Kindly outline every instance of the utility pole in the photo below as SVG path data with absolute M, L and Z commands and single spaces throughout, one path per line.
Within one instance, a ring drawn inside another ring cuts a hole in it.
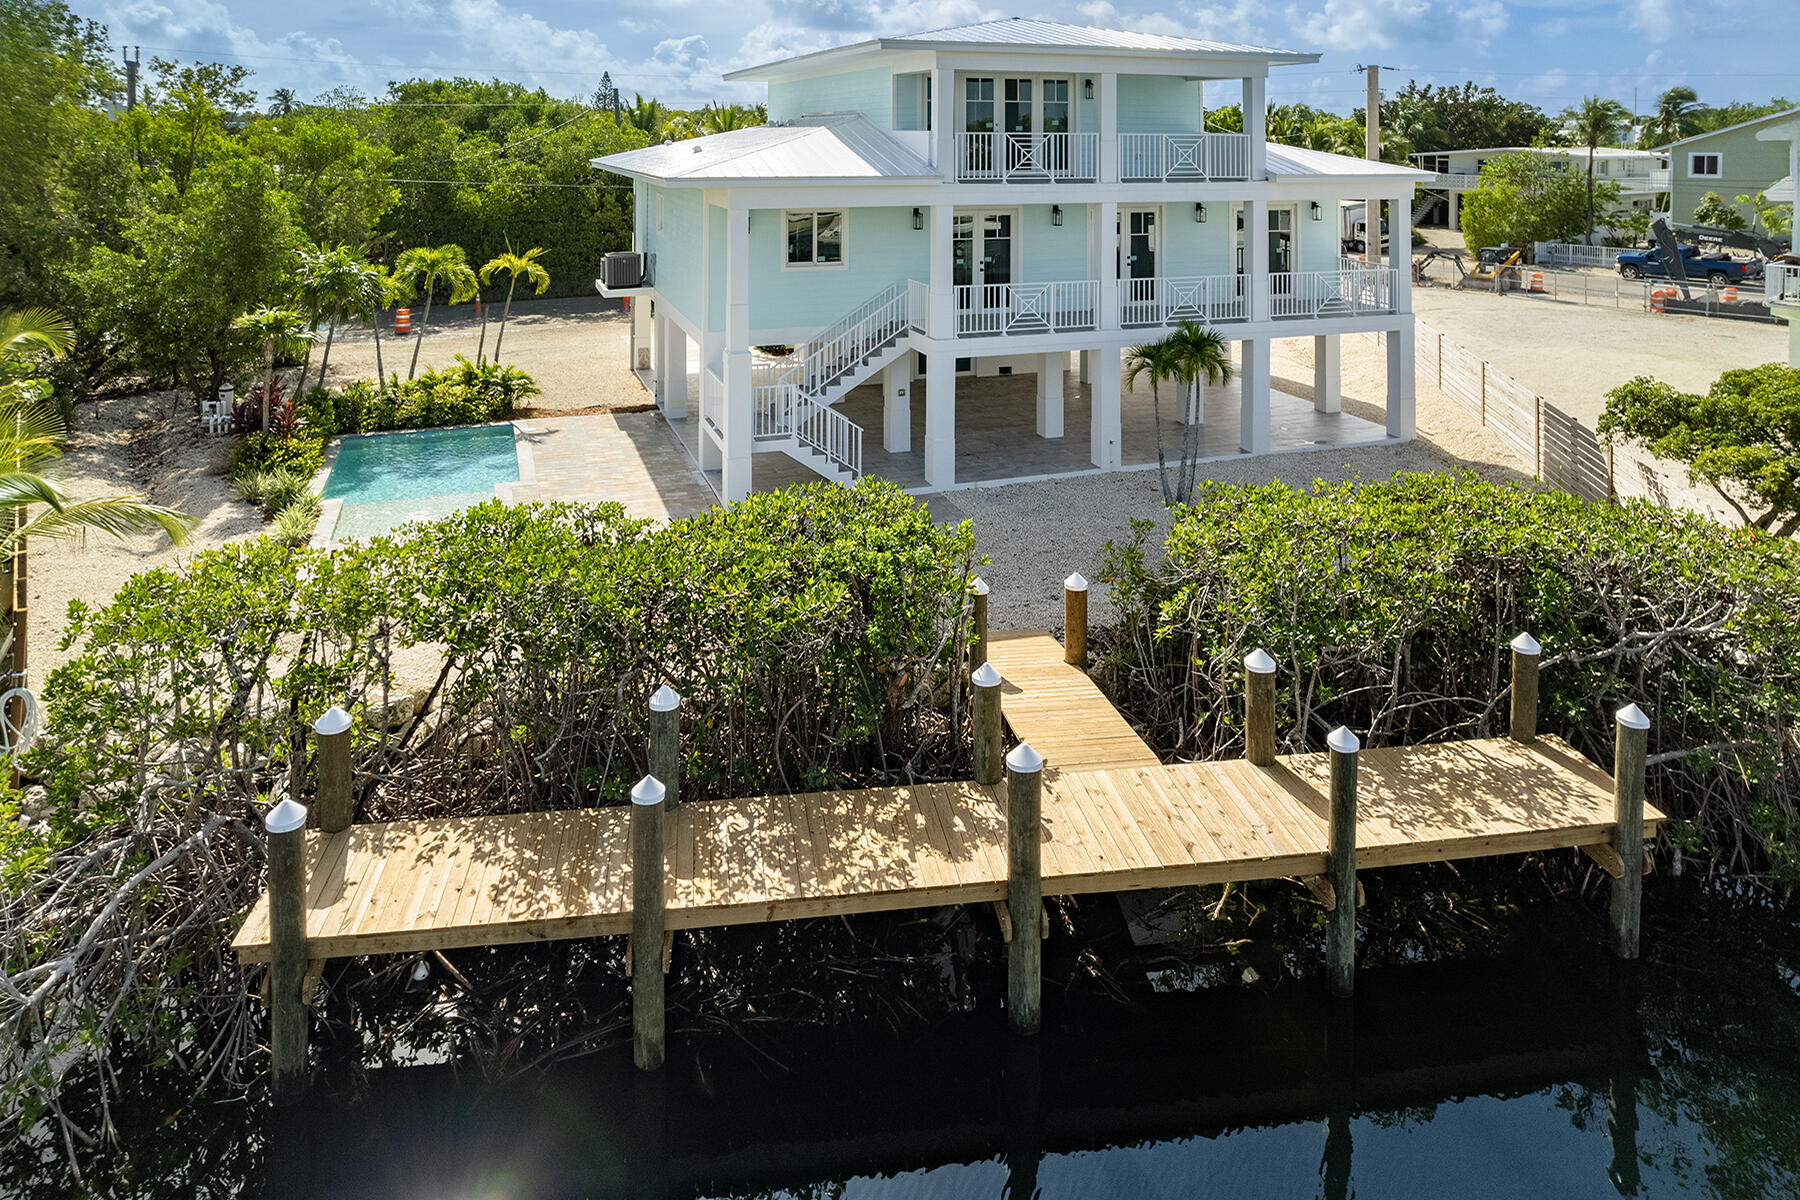
M 1380 103 L 1379 64 L 1365 64 L 1356 68 L 1365 74 L 1366 88 L 1365 113 L 1365 159 L 1380 162 L 1381 156 L 1379 107 Z M 1366 262 L 1371 267 L 1378 267 L 1382 261 L 1381 240 L 1381 202 L 1375 198 L 1365 201 L 1365 233 L 1364 238 Z
M 121 50 L 126 74 L 127 102 L 128 111 L 135 109 L 137 101 L 137 89 L 141 47 L 133 46 L 130 57 L 126 57 L 123 46 Z

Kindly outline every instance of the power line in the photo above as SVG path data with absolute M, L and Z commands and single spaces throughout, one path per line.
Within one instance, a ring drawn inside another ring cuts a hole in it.
M 583 190 L 632 190 L 632 185 L 602 184 L 578 184 L 539 182 L 484 181 L 402 178 L 384 178 L 382 182 L 398 184 L 443 185 L 478 187 L 504 187 L 557 188 Z
M 149 46 L 154 51 L 159 50 L 186 56 L 229 58 L 307 64 L 325 64 L 371 71 L 381 70 L 458 71 L 526 71 L 531 74 L 566 75 L 592 78 L 594 71 L 558 70 L 538 68 L 521 68 L 512 65 L 497 68 L 492 65 L 408 64 L 366 61 L 355 59 L 246 54 L 241 52 L 166 46 Z M 690 79 L 697 74 L 712 74 L 712 72 L 671 72 L 613 71 L 616 78 L 649 78 Z

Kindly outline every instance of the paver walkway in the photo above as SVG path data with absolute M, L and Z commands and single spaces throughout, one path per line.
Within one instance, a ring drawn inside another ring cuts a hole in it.
M 513 485 L 511 499 L 516 502 L 546 501 L 619 502 L 634 516 L 661 521 L 689 516 L 712 506 L 717 500 L 659 413 L 617 413 L 596 415 L 534 418 L 515 422 L 534 462 L 535 482 Z

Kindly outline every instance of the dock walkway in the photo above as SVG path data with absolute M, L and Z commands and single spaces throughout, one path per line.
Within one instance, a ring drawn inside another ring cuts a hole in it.
M 1007 681 L 1002 704 L 1009 725 L 1044 754 L 1042 888 L 1044 896 L 1318 875 L 1325 870 L 1328 840 L 1325 754 L 1291 755 L 1266 768 L 1239 761 L 1162 765 L 1048 634 L 994 635 L 990 657 Z M 1001 900 L 1007 895 L 1005 785 L 940 784 L 683 803 L 667 820 L 665 864 L 666 924 L 670 930 Z M 305 917 L 307 956 L 316 959 L 630 933 L 632 922 L 630 810 L 610 808 L 360 825 L 332 834 L 308 833 Z M 1562 741 L 1544 736 L 1530 743 L 1491 739 L 1362 752 L 1355 840 L 1358 869 L 1606 843 L 1616 824 L 1612 780 Z M 233 944 L 246 963 L 270 960 L 269 913 L 265 895 Z M 1646 809 L 1646 835 L 1663 815 Z

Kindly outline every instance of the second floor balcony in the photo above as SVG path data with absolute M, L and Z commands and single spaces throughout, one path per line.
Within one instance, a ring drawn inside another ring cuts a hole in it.
M 1124 183 L 1243 181 L 1249 178 L 1251 156 L 1248 135 L 1237 133 L 1185 133 L 1129 132 L 1116 135 L 1116 166 L 1107 171 L 1100 132 L 1026 132 L 972 131 L 955 133 L 954 156 L 956 180 L 967 182 L 1043 183 L 1112 181 L 1109 175 Z

